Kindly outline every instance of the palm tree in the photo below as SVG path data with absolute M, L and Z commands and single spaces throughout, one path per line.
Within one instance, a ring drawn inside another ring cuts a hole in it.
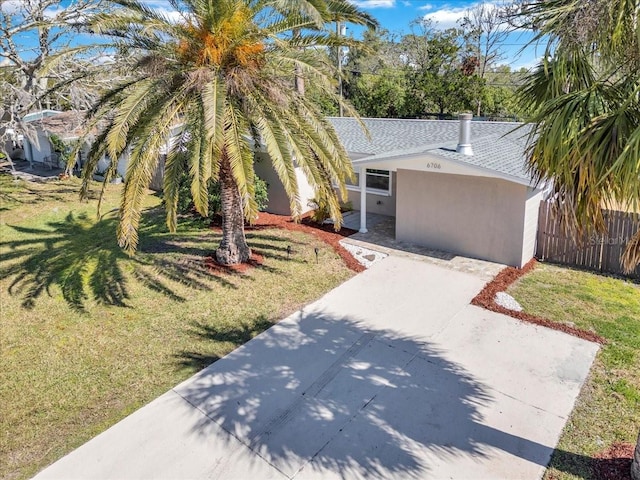
M 524 107 L 534 112 L 530 120 L 535 126 L 530 135 L 529 166 L 539 179 L 551 179 L 555 190 L 555 203 L 568 228 L 576 233 L 585 228 L 606 229 L 602 208 L 616 204 L 639 211 L 640 201 L 640 0 L 597 0 L 585 2 L 569 0 L 535 0 L 523 8 L 523 14 L 539 32 L 537 39 L 549 38 L 545 58 L 520 91 Z M 640 230 L 629 240 L 622 258 L 625 269 L 631 272 L 640 262 Z M 635 480 L 640 480 L 640 435 L 637 442 L 630 475 Z
M 133 78 L 115 86 L 102 97 L 90 113 L 95 124 L 104 126 L 89 155 L 84 175 L 83 195 L 87 192 L 88 181 L 100 158 L 105 154 L 116 160 L 126 151 L 130 157 L 122 196 L 117 234 L 120 246 L 132 252 L 137 248 L 142 201 L 163 148 L 167 149 L 163 186 L 169 229 L 175 230 L 179 180 L 185 171 L 189 173 L 194 204 L 200 214 L 207 215 L 208 184 L 213 178 L 221 185 L 222 239 L 215 258 L 223 265 L 247 261 L 251 254 L 244 235 L 244 222 L 255 219 L 257 211 L 254 195 L 254 153 L 259 148 L 265 148 L 290 199 L 293 217 L 300 214 L 295 166 L 301 167 L 320 198 L 325 199 L 338 228 L 341 220 L 338 192 L 345 198 L 345 180 L 352 176 L 351 163 L 333 128 L 313 103 L 295 90 L 294 76 L 303 76 L 336 102 L 342 101 L 336 94 L 334 72 L 330 65 L 323 64 L 315 49 L 334 46 L 338 40 L 324 26 L 336 17 L 375 27 L 375 21 L 346 0 L 169 0 L 180 17 L 171 19 L 136 0 L 115 0 L 116 10 L 97 16 L 92 25 L 93 31 L 113 37 L 118 50 L 137 57 Z M 171 131 L 180 125 L 180 133 L 168 141 Z M 111 162 L 107 178 L 115 172 L 116 162 Z
M 520 90 L 519 96 L 526 111 L 534 112 L 529 121 L 535 125 L 531 132 L 528 160 L 530 168 L 539 180 L 552 180 L 555 192 L 555 204 L 569 230 L 578 233 L 585 229 L 594 229 L 602 233 L 606 230 L 602 209 L 618 206 L 640 212 L 640 0 L 598 0 L 590 2 L 578 2 L 570 0 L 533 0 L 521 12 L 539 32 L 535 40 L 548 39 L 545 57 Z M 633 271 L 640 262 L 640 232 L 636 232 L 628 243 L 622 258 L 625 271 Z

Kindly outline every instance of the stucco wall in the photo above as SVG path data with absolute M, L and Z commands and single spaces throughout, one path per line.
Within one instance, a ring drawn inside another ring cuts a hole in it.
M 530 260 L 535 254 L 540 203 L 543 199 L 544 193 L 540 190 L 529 188 L 527 190 L 527 198 L 525 206 L 523 233 L 523 244 L 522 263 L 524 264 Z
M 25 153 L 26 159 L 32 163 L 43 163 L 45 157 L 51 155 L 51 146 L 47 135 L 41 130 L 37 128 L 36 133 L 37 138 L 29 139 L 25 137 L 24 142 L 26 144 Z
M 396 172 L 391 172 L 392 176 L 392 188 L 390 196 L 371 193 L 367 193 L 367 212 L 391 216 L 396 216 L 396 202 L 397 180 L 397 176 Z M 360 210 L 360 190 L 348 190 L 348 201 L 350 201 L 354 210 Z
M 129 156 L 127 151 L 118 159 L 118 163 L 116 168 L 118 173 L 124 178 L 126 177 L 126 172 L 128 167 L 129 161 Z M 111 161 L 108 157 L 104 156 L 97 162 L 97 172 L 103 172 L 108 169 Z
M 283 215 L 290 215 L 290 201 L 279 178 L 272 165 L 269 156 L 265 153 L 256 153 L 258 161 L 255 162 L 255 170 L 257 175 L 268 184 L 268 201 L 267 212 Z M 302 214 L 313 209 L 308 205 L 310 200 L 314 197 L 314 192 L 308 182 L 304 173 L 301 168 L 296 167 L 296 174 L 298 182 L 298 188 L 300 196 L 300 205 Z
M 529 207 L 533 209 L 534 197 L 531 190 L 525 186 L 499 179 L 403 170 L 398 170 L 396 232 L 397 239 L 441 250 L 519 267 L 530 258 L 524 258 L 529 253 L 530 241 L 523 239 L 527 201 L 531 200 Z

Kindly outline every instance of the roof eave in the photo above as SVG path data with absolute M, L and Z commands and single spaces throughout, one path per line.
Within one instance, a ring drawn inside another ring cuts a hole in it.
M 454 158 L 439 155 L 433 151 L 442 146 L 440 145 L 429 148 L 428 146 L 424 151 L 407 154 L 403 154 L 399 152 L 388 152 L 391 154 L 383 154 L 375 155 L 352 161 L 353 167 L 364 166 L 373 164 L 389 162 L 396 163 L 405 160 L 414 160 L 426 157 L 435 157 L 442 161 L 448 161 L 458 165 L 485 173 L 490 173 L 490 176 L 533 188 L 538 188 L 532 178 L 526 179 L 490 168 L 468 163 Z

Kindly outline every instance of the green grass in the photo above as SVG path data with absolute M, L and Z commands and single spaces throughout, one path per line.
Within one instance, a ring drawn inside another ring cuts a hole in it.
M 27 478 L 206 365 L 218 359 L 302 305 L 314 300 L 352 275 L 332 249 L 308 234 L 278 230 L 262 230 L 248 234 L 249 244 L 265 256 L 264 266 L 243 274 L 216 274 L 207 268 L 204 260 L 216 247 L 219 237 L 198 221 L 183 221 L 177 234 L 167 233 L 157 197 L 148 196 L 138 255 L 130 258 L 117 247 L 115 236 L 116 217 L 111 213 L 97 221 L 95 200 L 85 203 L 78 201 L 78 183 L 74 180 L 44 184 L 17 182 L 0 175 L 0 297 L 1 312 L 0 425 L 0 478 Z M 114 186 L 108 191 L 105 211 L 116 208 L 121 188 Z M 291 245 L 295 253 L 287 260 L 287 245 Z M 319 264 L 315 259 L 314 247 L 320 247 Z
M 540 263 L 534 271 L 522 278 L 510 288 L 509 293 L 519 301 L 526 312 L 552 320 L 595 332 L 608 340 L 597 356 L 588 379 L 582 390 L 575 409 L 564 431 L 545 478 L 558 479 L 594 478 L 592 471 L 594 454 L 605 449 L 615 442 L 627 442 L 635 444 L 640 426 L 640 285 L 627 281 Z

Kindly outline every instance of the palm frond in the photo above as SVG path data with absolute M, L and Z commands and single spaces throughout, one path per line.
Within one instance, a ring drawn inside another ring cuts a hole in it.
M 151 97 L 153 97 L 158 87 L 158 80 L 153 78 L 146 78 L 136 83 L 134 88 L 125 97 L 119 104 L 113 122 L 110 127 L 106 136 L 107 150 L 111 158 L 118 158 L 122 153 L 126 145 L 130 127 L 135 124 L 148 105 Z
M 245 137 L 249 134 L 249 127 L 242 115 L 241 111 L 235 107 L 230 103 L 225 104 L 224 137 L 224 144 L 225 152 L 229 159 L 234 178 L 243 202 L 244 214 L 246 218 L 252 220 L 257 216 L 258 212 L 257 205 L 255 201 L 253 171 L 253 155 Z
M 253 122 L 259 134 L 260 140 L 269 155 L 271 162 L 289 198 L 292 217 L 297 218 L 301 214 L 299 190 L 294 161 L 290 149 L 290 144 L 283 130 L 282 124 L 279 120 L 283 112 L 274 112 L 269 110 L 267 106 L 262 106 L 266 103 L 264 98 L 254 99 L 249 96 L 248 107 L 253 113 Z
M 138 229 L 140 221 L 142 208 L 142 201 L 159 160 L 160 150 L 166 143 L 178 113 L 185 108 L 180 101 L 173 101 L 172 103 L 158 106 L 144 118 L 136 134 L 137 142 L 133 146 L 130 156 L 120 208 L 120 219 L 117 231 L 119 245 L 130 253 L 135 252 L 138 244 Z
M 635 234 L 628 242 L 622 255 L 621 260 L 625 273 L 632 273 L 637 267 L 640 263 L 640 230 L 635 233 Z
M 207 132 L 202 123 L 194 119 L 190 125 L 190 132 L 193 138 L 189 145 L 188 163 L 191 180 L 191 193 L 195 207 L 199 214 L 205 217 L 208 215 L 208 192 L 209 180 L 211 177 L 211 163 L 212 161 L 211 150 L 207 141 Z
M 183 126 L 179 135 L 172 143 L 166 157 L 163 180 L 163 193 L 166 209 L 166 223 L 170 232 L 175 232 L 177 228 L 177 208 L 179 199 L 180 185 L 189 160 L 189 153 L 193 151 L 194 134 L 197 130 L 197 125 L 190 124 Z
M 160 148 L 166 144 L 172 127 L 179 123 L 183 125 L 180 137 L 170 142 L 166 159 L 164 184 L 168 227 L 176 229 L 178 181 L 186 167 L 191 180 L 191 193 L 198 212 L 207 215 L 209 182 L 219 178 L 223 158 L 226 173 L 227 161 L 242 201 L 242 214 L 251 222 L 257 213 L 255 194 L 254 148 L 264 147 L 289 197 L 293 216 L 300 214 L 298 175 L 301 168 L 322 198 L 326 200 L 338 228 L 340 224 L 340 204 L 335 185 L 342 196 L 346 195 L 345 180 L 352 176 L 351 164 L 332 126 L 309 100 L 297 94 L 293 84 L 294 75 L 301 75 L 329 98 L 342 102 L 335 93 L 334 67 L 315 53 L 314 49 L 350 44 L 353 40 L 338 38 L 332 31 L 331 22 L 341 21 L 376 27 L 376 20 L 346 0 L 169 0 L 170 4 L 182 12 L 182 19 L 170 19 L 140 0 L 115 0 L 116 10 L 95 17 L 92 26 L 95 31 L 110 36 L 115 45 L 132 55 L 138 76 L 131 81 L 118 85 L 102 96 L 90 116 L 107 124 L 88 166 L 94 167 L 98 157 L 107 153 L 113 158 L 128 150 L 130 157 L 122 199 L 118 232 L 119 244 L 131 252 L 137 247 L 142 197 L 158 160 Z M 356 115 L 348 104 L 346 110 Z

